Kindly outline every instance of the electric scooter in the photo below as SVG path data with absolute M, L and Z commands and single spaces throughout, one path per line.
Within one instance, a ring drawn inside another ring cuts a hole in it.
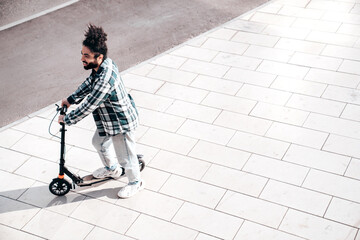
M 60 123 L 61 127 L 60 131 L 61 135 L 61 145 L 60 154 L 59 173 L 58 177 L 53 179 L 49 185 L 49 189 L 51 193 L 58 196 L 62 196 L 67 194 L 70 190 L 75 188 L 75 186 L 83 187 L 107 181 L 115 178 L 110 177 L 101 178 L 93 178 L 92 174 L 81 177 L 72 173 L 65 165 L 65 132 L 67 131 L 64 123 Z M 60 107 L 57 105 L 56 114 L 50 124 L 49 129 L 49 133 L 53 136 L 57 137 L 50 132 L 51 124 L 55 118 L 59 111 L 61 115 L 66 115 L 67 106 Z M 143 155 L 139 154 L 136 156 L 138 157 L 140 172 L 145 168 L 145 163 L 143 159 Z M 72 185 L 63 177 L 66 175 L 72 180 Z M 125 170 L 123 167 L 121 176 L 125 176 Z

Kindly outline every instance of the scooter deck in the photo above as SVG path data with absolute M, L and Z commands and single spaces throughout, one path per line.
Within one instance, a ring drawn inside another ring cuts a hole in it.
M 113 179 L 112 177 L 101 178 L 97 178 L 93 177 L 93 175 L 91 174 L 89 175 L 87 175 L 82 178 L 82 182 L 78 183 L 77 185 L 82 187 L 85 186 L 90 186 L 94 184 L 99 183 Z

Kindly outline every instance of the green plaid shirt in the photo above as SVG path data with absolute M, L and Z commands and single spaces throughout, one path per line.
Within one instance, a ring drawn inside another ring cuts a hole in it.
M 102 62 L 97 72 L 93 71 L 91 75 L 82 83 L 74 93 L 67 98 L 68 102 L 71 104 L 77 104 L 82 101 L 81 105 L 65 116 L 64 121 L 68 126 L 76 123 L 91 113 L 92 113 L 100 136 L 115 135 L 131 131 L 135 129 L 138 125 L 138 115 L 137 110 L 131 96 L 127 93 L 118 71 L 116 64 L 109 58 L 108 58 Z

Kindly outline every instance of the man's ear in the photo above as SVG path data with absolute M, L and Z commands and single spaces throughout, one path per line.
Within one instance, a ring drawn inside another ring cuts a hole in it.
M 103 54 L 100 54 L 97 58 L 98 63 L 99 62 L 102 62 L 103 60 L 103 56 L 104 58 Z

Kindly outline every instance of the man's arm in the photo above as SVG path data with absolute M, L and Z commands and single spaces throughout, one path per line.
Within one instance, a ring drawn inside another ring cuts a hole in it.
M 82 101 L 84 97 L 90 93 L 91 90 L 90 83 L 91 85 L 90 78 L 87 78 L 78 88 L 74 93 L 67 98 L 63 99 L 62 98 L 61 106 L 62 106 L 66 105 L 68 109 L 71 105 L 72 104 L 77 104 Z M 60 115 L 58 119 L 58 123 L 64 123 L 64 115 Z
M 91 81 L 89 76 L 80 86 L 79 86 L 77 90 L 66 99 L 65 98 L 66 102 L 70 105 L 68 107 L 72 104 L 77 104 L 81 102 L 91 91 Z
M 111 69 L 106 69 L 108 70 L 103 72 L 98 80 L 97 80 L 93 90 L 88 94 L 88 96 L 81 104 L 78 108 L 72 111 L 64 117 L 63 121 L 68 125 L 74 124 L 84 118 L 91 113 L 110 96 L 111 91 L 112 87 L 110 83 L 111 73 Z M 71 101 L 68 102 L 71 104 Z

